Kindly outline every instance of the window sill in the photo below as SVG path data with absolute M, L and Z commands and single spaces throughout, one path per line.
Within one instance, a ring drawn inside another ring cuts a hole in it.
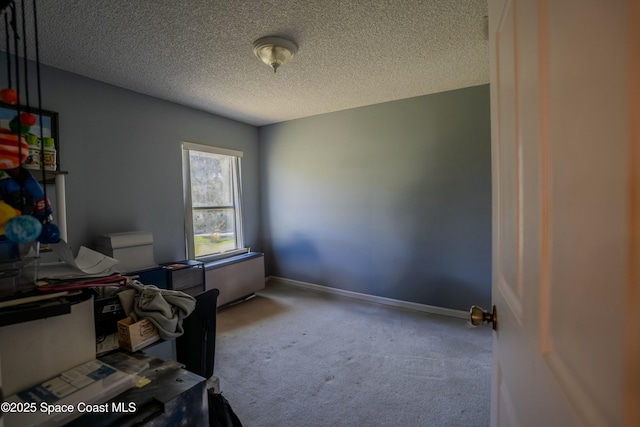
M 263 256 L 263 253 L 257 252 L 247 252 L 221 259 L 210 261 L 201 261 L 205 263 L 204 264 L 205 270 L 208 270 L 218 268 L 245 261 L 246 260 Z
M 196 260 L 200 262 L 207 263 L 225 259 L 245 254 L 250 252 L 249 248 L 240 249 L 232 250 L 222 253 L 200 257 L 197 257 Z

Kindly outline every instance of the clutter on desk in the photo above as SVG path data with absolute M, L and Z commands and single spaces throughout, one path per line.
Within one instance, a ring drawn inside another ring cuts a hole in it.
M 115 274 L 110 276 L 93 278 L 81 278 L 68 280 L 56 279 L 47 279 L 39 280 L 36 284 L 36 290 L 42 293 L 77 290 L 87 288 L 116 287 L 121 287 L 126 286 L 129 281 L 128 277 L 119 274 Z
M 80 300 L 92 297 L 99 299 L 127 286 L 129 278 L 118 273 L 118 261 L 85 247 L 81 247 L 76 257 L 63 239 L 59 242 L 51 245 L 52 250 L 63 261 L 51 263 L 39 263 L 37 258 L 30 258 L 31 251 L 23 253 L 29 245 L 20 245 L 20 259 L 14 262 L 0 262 L 0 288 L 3 288 L 3 284 L 18 280 L 18 275 L 22 275 L 26 272 L 22 265 L 28 262 L 34 266 L 33 275 L 29 280 L 29 286 L 13 287 L 9 293 L 0 292 L 0 326 L 12 324 L 70 313 L 70 306 Z M 9 250 L 9 245 L 0 245 L 0 258 L 3 258 L 5 249 Z M 21 277 L 20 283 L 26 281 Z
M 161 289 L 153 285 L 145 285 L 134 279 L 125 290 L 117 293 L 125 313 L 135 321 L 147 318 L 157 327 L 160 337 L 164 339 L 175 339 L 184 333 L 182 326 L 183 319 L 192 313 L 196 305 L 196 299 L 192 296 L 180 291 Z
M 133 375 L 126 373 L 98 360 L 92 360 L 67 371 L 55 377 L 6 398 L 6 402 L 22 405 L 16 407 L 26 407 L 25 404 L 37 405 L 40 410 L 31 412 L 27 411 L 5 412 L 5 427 L 32 425 L 61 425 L 83 414 L 78 411 L 47 413 L 41 409 L 53 405 L 59 407 L 63 405 L 71 405 L 75 408 L 78 402 L 89 407 L 103 403 L 134 386 L 135 380 Z
M 67 427 L 106 426 L 208 426 L 208 406 L 206 402 L 206 383 L 205 379 L 182 368 L 181 364 L 175 361 L 165 361 L 141 352 L 132 353 L 120 352 L 113 352 L 98 359 L 125 372 L 134 374 L 138 382 L 145 380 L 142 384 L 130 389 L 114 398 L 111 402 L 127 402 L 131 405 L 135 405 L 136 411 L 131 413 L 120 412 L 96 413 L 86 413 L 65 426 Z
M 195 298 L 182 291 L 161 289 L 153 285 L 145 285 L 130 276 L 121 274 L 122 267 L 117 259 L 85 247 L 80 247 L 76 256 L 65 241 L 61 241 L 52 245 L 52 249 L 62 262 L 41 264 L 35 289 L 38 294 L 62 295 L 61 292 L 75 292 L 83 289 L 94 297 L 94 314 L 96 337 L 96 352 L 100 354 L 116 349 L 120 346 L 134 352 L 150 343 L 154 336 L 167 340 L 177 338 L 183 334 L 182 322 L 195 308 Z M 203 270 L 201 264 L 195 265 L 185 263 L 172 263 L 165 271 L 184 271 L 175 284 L 191 283 L 193 272 L 197 275 L 197 289 L 203 288 Z M 111 236 L 105 241 L 127 248 L 138 247 L 137 243 L 151 243 L 152 239 L 150 233 L 121 233 Z M 141 257 L 149 262 L 148 249 L 132 249 L 147 254 Z M 131 319 L 130 323 L 125 325 L 118 324 L 129 316 Z M 155 331 L 152 337 L 140 333 L 144 331 Z M 120 325 L 123 332 L 118 336 Z
M 66 242 L 62 240 L 49 246 L 62 261 L 50 263 L 41 263 L 39 257 L 39 242 L 33 242 L 22 244 L 17 244 L 0 238 L 0 299 L 19 299 L 35 291 L 56 293 L 65 290 L 75 290 L 88 287 L 107 286 L 126 286 L 126 277 L 119 275 L 118 261 L 82 246 L 75 257 Z
M 57 292 L 65 290 L 77 290 L 85 288 L 108 287 L 123 287 L 128 284 L 129 278 L 118 274 L 114 274 L 106 277 L 86 278 L 81 277 L 74 279 L 42 279 L 36 282 L 36 290 L 42 293 Z
M 63 262 L 51 263 L 44 263 L 40 265 L 39 278 L 60 279 L 72 279 L 80 277 L 103 277 L 122 272 L 118 260 L 83 246 L 79 248 L 77 255 L 74 255 L 70 247 L 62 238 L 58 243 L 50 245 L 55 255 Z

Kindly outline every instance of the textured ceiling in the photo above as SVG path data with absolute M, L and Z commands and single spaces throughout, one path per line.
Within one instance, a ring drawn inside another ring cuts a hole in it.
M 486 0 L 209 0 L 170 1 L 166 0 L 57 0 L 38 2 L 41 62 L 45 64 L 138 92 L 256 125 L 262 125 L 335 111 L 488 83 L 489 78 L 487 43 L 484 34 L 484 16 L 488 14 Z M 279 35 L 293 40 L 299 47 L 297 55 L 275 74 L 254 56 L 251 46 L 254 40 L 267 35 Z

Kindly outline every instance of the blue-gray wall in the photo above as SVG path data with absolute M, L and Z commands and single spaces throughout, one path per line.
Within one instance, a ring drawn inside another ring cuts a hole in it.
M 267 274 L 362 293 L 466 311 L 472 304 L 491 305 L 491 175 L 489 87 L 484 85 L 290 121 L 260 128 L 260 141 L 263 247 L 266 254 Z
M 60 113 L 61 168 L 66 170 L 69 241 L 73 248 L 93 245 L 94 237 L 104 233 L 145 229 L 153 233 L 156 262 L 168 262 L 185 257 L 182 175 L 180 141 L 189 141 L 243 150 L 243 190 L 246 244 L 266 253 L 267 274 L 374 295 L 457 309 L 467 309 L 470 304 L 490 305 L 491 238 L 490 221 L 491 197 L 489 111 L 489 93 L 487 85 L 349 110 L 259 128 L 43 66 L 43 107 Z
M 66 170 L 68 241 L 76 251 L 80 245 L 91 247 L 96 236 L 106 233 L 141 230 L 153 232 L 155 258 L 157 263 L 185 259 L 185 247 L 181 140 L 243 150 L 243 192 L 246 244 L 260 251 L 259 224 L 259 166 L 258 131 L 256 127 L 133 92 L 53 68 L 44 66 L 42 72 L 43 108 L 59 112 L 61 169 Z M 4 54 L 0 60 L 0 66 L 4 67 Z

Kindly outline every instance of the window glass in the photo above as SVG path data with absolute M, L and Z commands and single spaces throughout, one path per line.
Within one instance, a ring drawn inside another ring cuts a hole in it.
M 195 259 L 232 254 L 243 249 L 242 228 L 240 206 L 240 152 L 212 147 L 185 143 L 184 148 L 185 178 L 187 221 L 185 228 L 187 233 L 188 256 Z

